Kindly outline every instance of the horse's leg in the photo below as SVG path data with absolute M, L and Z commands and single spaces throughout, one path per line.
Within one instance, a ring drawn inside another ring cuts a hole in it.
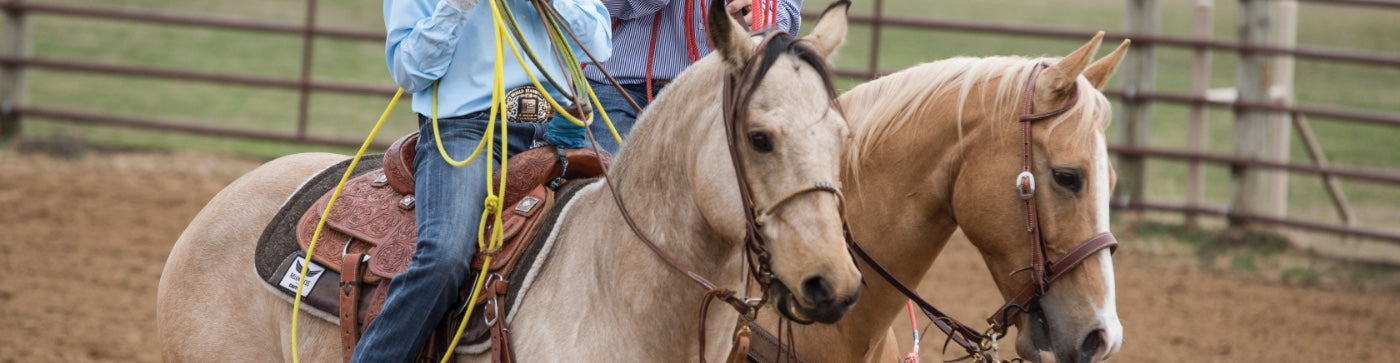
M 290 309 L 286 303 L 266 289 L 254 271 L 252 260 L 256 241 L 263 229 L 290 194 L 313 174 L 346 157 L 340 155 L 316 153 L 292 155 L 271 161 L 241 177 L 216 195 L 193 220 L 175 244 L 164 268 L 158 290 L 157 323 L 164 360 L 168 362 L 195 361 L 271 362 L 288 357 L 286 334 L 289 330 Z M 302 316 L 301 345 L 306 361 L 331 361 L 339 359 L 339 343 L 334 326 L 309 316 Z
M 904 353 L 900 352 L 896 335 L 892 326 L 883 337 L 874 338 L 871 345 L 871 350 L 868 351 L 864 361 L 872 363 L 898 361 L 903 357 Z

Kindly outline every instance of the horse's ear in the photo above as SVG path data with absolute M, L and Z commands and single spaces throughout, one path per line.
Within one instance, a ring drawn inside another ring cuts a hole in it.
M 707 27 L 707 34 L 713 49 L 720 53 L 721 57 L 732 73 L 739 73 L 754 53 L 754 44 L 741 24 L 732 18 L 726 9 L 725 1 L 710 1 L 711 6 L 708 10 Z
M 1102 90 L 1104 86 L 1122 60 L 1130 44 L 1130 39 L 1124 39 L 1122 43 L 1111 53 L 1088 66 L 1083 75 L 1096 89 Z
M 848 11 L 851 4 L 849 0 L 840 0 L 829 5 L 819 17 L 811 32 L 801 39 L 807 41 L 820 54 L 829 61 L 833 58 L 837 49 L 845 42 L 848 22 Z
M 1078 76 L 1083 73 L 1097 50 L 1105 33 L 1100 30 L 1089 42 L 1063 58 L 1058 62 L 1042 72 L 1037 81 L 1037 89 L 1048 90 L 1060 95 L 1068 95 L 1072 89 Z

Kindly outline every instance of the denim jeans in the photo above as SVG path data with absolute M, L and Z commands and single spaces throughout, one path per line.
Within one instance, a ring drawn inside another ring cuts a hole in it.
M 468 279 L 470 260 L 476 251 L 477 234 L 486 194 L 485 149 L 477 159 L 462 167 L 453 167 L 444 161 L 437 148 L 430 119 L 419 114 L 421 137 L 416 147 L 415 171 L 418 242 L 408 270 L 392 279 L 386 301 L 380 314 L 368 327 L 356 347 L 352 362 L 408 362 L 413 359 L 445 313 L 457 301 L 459 288 Z M 440 119 L 439 124 L 444 148 L 453 159 L 462 160 L 470 156 L 485 131 L 488 115 L 479 112 L 460 117 Z M 508 150 L 511 155 L 545 144 L 546 123 L 509 123 L 508 128 Z M 498 124 L 494 146 L 499 161 L 500 137 Z
M 638 115 L 618 90 L 609 83 L 590 81 L 590 84 L 617 131 L 625 140 L 628 134 L 633 127 Z M 599 144 L 599 148 L 615 155 L 620 147 L 609 131 L 607 125 L 598 116 L 590 126 L 590 130 Z M 646 84 L 624 84 L 623 87 L 639 105 L 644 108 L 648 106 Z M 661 91 L 661 87 L 653 86 L 653 97 Z

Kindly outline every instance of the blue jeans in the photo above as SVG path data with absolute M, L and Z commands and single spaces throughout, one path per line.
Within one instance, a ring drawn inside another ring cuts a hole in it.
M 638 115 L 618 90 L 609 83 L 590 81 L 590 84 L 617 131 L 625 139 L 634 125 Z M 607 126 L 598 116 L 590 126 L 590 130 L 599 144 L 599 148 L 615 155 L 620 147 L 609 131 Z M 639 105 L 644 108 L 648 106 L 646 84 L 624 84 L 623 87 Z M 660 93 L 661 87 L 653 85 L 653 96 Z
M 474 162 L 462 167 L 453 167 L 444 161 L 437 148 L 430 119 L 419 114 L 421 136 L 416 148 L 415 171 L 418 242 L 408 270 L 393 278 L 381 313 L 367 328 L 356 347 L 352 362 L 411 362 L 446 312 L 458 299 L 459 288 L 468 280 L 470 261 L 476 250 L 477 233 L 486 195 L 485 151 Z M 478 112 L 461 117 L 440 119 L 439 124 L 444 148 L 453 159 L 464 160 L 474 150 L 486 129 L 488 115 Z M 546 123 L 510 123 L 508 127 L 508 150 L 511 155 L 545 144 Z M 498 161 L 500 153 L 499 124 L 494 146 Z

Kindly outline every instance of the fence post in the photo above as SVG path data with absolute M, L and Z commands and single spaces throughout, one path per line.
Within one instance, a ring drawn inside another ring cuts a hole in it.
M 1232 212 L 1268 216 L 1282 216 L 1282 206 L 1273 198 L 1276 184 L 1270 179 L 1280 172 L 1259 168 L 1239 166 L 1233 168 L 1231 173 L 1233 196 L 1231 207 Z M 1279 131 L 1272 127 L 1275 123 L 1269 112 L 1237 107 L 1235 111 L 1236 120 L 1235 135 L 1235 156 L 1246 159 L 1268 160 L 1273 157 L 1273 141 Z M 1260 104 L 1271 102 L 1270 93 L 1274 76 L 1274 65 L 1272 55 L 1246 49 L 1240 52 L 1237 70 L 1237 102 Z M 1271 0 L 1240 0 L 1238 35 L 1240 43 L 1245 46 L 1264 46 L 1270 43 L 1274 35 L 1273 22 L 1274 7 Z M 1229 223 L 1236 228 L 1249 227 L 1249 223 L 1233 218 Z
M 1279 54 L 1272 59 L 1274 65 L 1269 96 L 1270 101 L 1284 105 L 1294 105 L 1294 59 L 1293 55 Z M 1276 28 L 1271 32 L 1274 36 L 1270 43 L 1279 47 L 1292 48 L 1296 47 L 1297 19 L 1297 11 L 1298 5 L 1296 0 L 1279 0 L 1273 3 L 1276 12 L 1275 19 Z M 1290 147 L 1292 136 L 1292 116 L 1288 113 L 1281 112 L 1272 114 L 1271 127 L 1270 153 L 1273 161 L 1290 161 Z M 1279 216 L 1287 215 L 1288 199 L 1288 172 L 1274 170 L 1268 178 L 1272 188 L 1270 197 L 1274 212 Z
M 313 43 L 315 36 L 315 25 L 317 0 L 307 0 L 306 16 L 304 24 L 305 28 L 303 34 L 303 49 L 299 93 L 297 135 L 298 140 L 306 140 L 307 134 L 309 111 L 309 102 L 313 56 Z
M 873 18 L 871 24 L 871 37 L 868 72 L 868 79 L 873 79 L 879 76 L 879 64 L 880 42 L 883 25 L 883 0 L 875 0 L 873 6 Z
M 1140 92 L 1150 92 L 1155 86 L 1155 76 L 1156 70 L 1154 45 L 1150 42 L 1138 42 L 1131 47 L 1122 67 L 1122 76 L 1125 95 L 1123 102 L 1122 122 L 1117 122 L 1117 142 L 1121 145 L 1134 148 L 1147 146 L 1150 131 L 1149 108 L 1150 103 L 1137 97 Z M 1147 177 L 1145 159 L 1140 156 L 1120 156 L 1116 167 L 1119 179 L 1114 198 L 1128 205 L 1144 200 Z M 1156 0 L 1129 0 L 1126 8 L 1125 25 L 1129 34 L 1150 35 L 1156 34 L 1158 28 L 1159 14 Z
M 22 104 L 25 98 L 25 86 L 24 67 L 19 64 L 11 63 L 0 67 L 0 143 L 16 139 L 20 136 L 21 128 L 21 120 L 16 108 Z M 12 6 L 4 12 L 3 39 L 0 50 L 5 55 L 17 58 L 27 58 L 30 52 L 27 40 L 28 36 L 28 24 L 26 11 Z M 23 5 L 26 0 L 8 0 L 9 5 Z
M 1205 97 L 1210 84 L 1211 72 L 1210 50 L 1203 46 L 1194 47 L 1190 70 L 1191 74 L 1190 91 L 1194 96 Z M 1206 149 L 1206 106 L 1201 103 L 1193 103 L 1189 111 L 1188 138 L 1189 150 L 1202 154 Z M 1200 161 L 1190 161 L 1187 168 L 1185 195 L 1187 206 L 1200 207 L 1204 199 L 1205 176 Z M 1195 9 L 1195 23 L 1194 36 L 1201 40 L 1213 39 L 1213 20 L 1214 0 L 1198 0 Z M 1186 225 L 1191 226 L 1197 225 L 1196 214 L 1187 212 L 1186 217 Z

